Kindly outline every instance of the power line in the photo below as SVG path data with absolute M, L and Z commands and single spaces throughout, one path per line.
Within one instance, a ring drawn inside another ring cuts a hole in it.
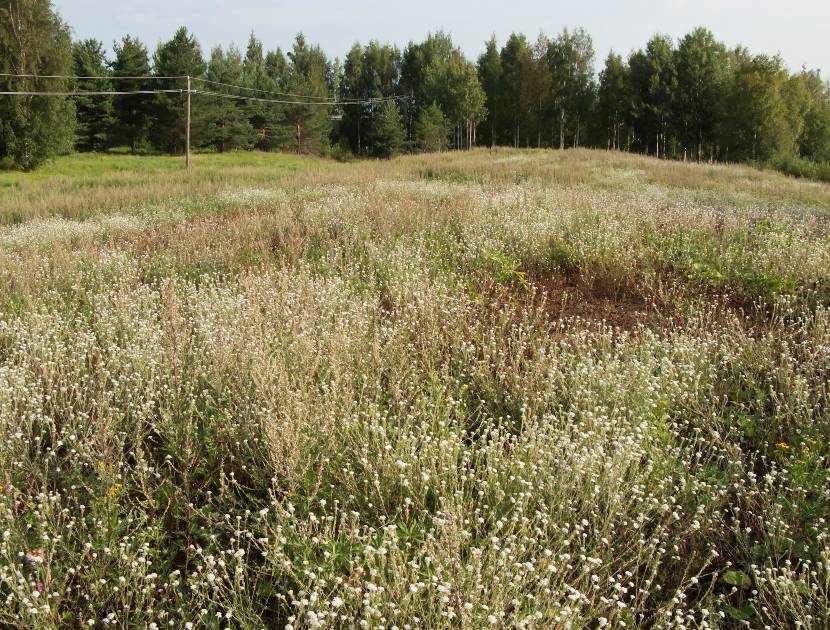
M 342 105 L 349 104 L 362 104 L 376 102 L 382 102 L 388 100 L 404 100 L 410 97 L 399 96 L 359 98 L 355 98 L 344 100 L 339 100 L 335 97 L 320 97 L 316 96 L 247 87 L 200 78 L 192 76 L 192 80 L 243 91 L 248 91 L 263 94 L 311 99 L 311 101 L 316 101 L 320 104 Z M 196 90 L 196 92 L 218 95 L 224 93 L 202 90 Z M 229 96 L 237 96 L 248 99 L 253 100 L 256 98 L 240 95 L 234 95 L 230 94 Z M 274 102 L 281 102 L 278 98 Z
M 144 90 L 122 91 L 0 91 L 0 95 L 19 96 L 57 96 L 112 95 L 133 95 L 148 94 L 171 93 L 177 93 L 181 94 L 186 92 L 186 90 L 178 89 L 167 89 L 163 90 Z
M 329 107 L 377 104 L 390 101 L 407 100 L 409 96 L 397 96 L 383 97 L 359 100 L 331 101 L 302 101 L 278 99 L 271 99 L 249 96 L 229 94 L 217 92 L 192 89 L 189 93 L 229 99 L 291 105 L 316 105 Z M 113 90 L 55 91 L 0 91 L 0 95 L 15 96 L 63 96 L 67 97 L 80 96 L 113 95 L 182 94 L 188 93 L 187 89 L 156 89 L 154 90 L 131 90 L 127 91 Z
M 289 100 L 230 94 L 208 90 L 190 89 L 191 94 L 198 93 L 222 98 L 291 105 L 319 105 L 332 107 L 350 105 L 366 105 L 392 101 L 408 100 L 409 96 L 395 96 L 340 100 L 333 98 L 294 93 L 265 90 L 215 81 L 198 77 L 189 77 L 192 80 L 237 90 L 269 95 L 284 96 L 310 100 Z M 183 93 L 188 90 L 166 89 L 145 90 L 57 91 L 1 91 L 0 95 L 23 96 L 67 96 L 98 95 L 127 95 L 173 93 Z M 88 76 L 66 75 L 47 75 L 0 73 L 0 77 L 15 78 L 90 80 L 118 81 L 123 80 L 185 80 L 188 76 Z
M 207 83 L 240 90 L 248 90 L 268 94 L 282 94 L 302 98 L 310 98 L 319 100 L 295 100 L 275 99 L 192 89 L 191 81 L 194 77 L 187 76 L 183 77 L 131 77 L 137 79 L 187 79 L 187 89 L 104 90 L 44 91 L 30 90 L 0 91 L 0 96 L 55 96 L 68 97 L 106 95 L 122 95 L 187 94 L 187 140 L 185 158 L 186 168 L 189 168 L 190 156 L 190 117 L 191 95 L 202 94 L 219 98 L 289 105 L 322 106 L 331 108 L 352 105 L 367 105 L 413 99 L 408 96 L 396 96 L 362 99 L 343 100 L 329 99 L 323 100 L 319 97 L 286 93 L 271 92 L 203 79 L 197 79 Z M 62 75 L 19 75 L 8 73 L 0 73 L 0 77 L 22 78 L 26 77 L 72 79 L 86 79 L 87 77 Z M 111 77 L 89 77 L 98 80 L 111 79 Z M 298 144 L 300 140 L 300 123 L 298 117 Z M 112 77 L 112 79 L 126 78 L 130 77 Z
M 28 74 L 0 73 L 0 76 L 14 78 L 57 79 L 95 80 L 151 80 L 155 79 L 166 80 L 182 80 L 188 78 L 185 76 L 118 76 L 114 75 L 108 76 L 87 76 L 65 75 L 50 75 Z
M 231 88 L 240 90 L 273 95 L 306 98 L 321 101 L 332 101 L 336 100 L 329 97 L 320 97 L 293 93 L 283 92 L 253 88 L 230 84 L 196 77 L 192 77 L 193 80 L 209 84 Z
M 270 95 L 283 96 L 306 99 L 317 104 L 330 105 L 365 104 L 382 102 L 388 100 L 402 100 L 408 98 L 402 96 L 376 97 L 360 99 L 351 99 L 339 101 L 335 98 L 254 88 L 211 80 L 198 77 L 190 77 L 191 80 L 232 89 Z M 0 77 L 17 78 L 117 81 L 124 80 L 185 80 L 188 76 L 89 76 L 67 75 L 47 75 L 0 73 Z M 235 97 L 253 100 L 271 101 L 287 104 L 302 104 L 295 101 L 287 101 L 280 99 L 263 99 L 257 97 L 227 94 L 206 90 L 193 90 L 192 93 L 200 93 L 221 96 Z M 44 95 L 76 95 L 74 94 L 42 91 L 37 93 Z M 166 90 L 137 90 L 130 93 L 160 93 Z M 23 95 L 24 91 L 16 92 L 9 91 L 1 93 L 6 95 L 17 94 Z M 115 95 L 116 91 L 109 92 L 101 91 L 100 94 L 111 93 Z M 89 90 L 88 94 L 98 93 Z M 168 90 L 172 93 L 179 90 Z M 29 93 L 34 94 L 34 90 Z
M 337 101 L 322 102 L 308 101 L 292 101 L 277 99 L 269 99 L 257 97 L 222 93 L 218 92 L 199 90 L 193 90 L 193 94 L 201 94 L 230 99 L 241 100 L 280 104 L 299 105 L 320 105 L 330 107 L 349 105 L 362 105 L 409 99 L 411 97 L 405 96 L 396 96 L 359 100 Z

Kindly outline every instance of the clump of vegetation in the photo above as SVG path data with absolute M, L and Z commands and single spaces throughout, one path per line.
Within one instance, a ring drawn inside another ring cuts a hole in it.
M 440 107 L 434 103 L 421 111 L 418 117 L 415 128 L 415 135 L 418 146 L 421 150 L 429 152 L 437 152 L 445 150 L 449 147 L 450 126 Z
M 3 173 L 0 227 L 0 624 L 27 627 L 639 627 L 820 627 L 830 614 L 830 446 L 830 248 L 827 187 L 750 169 L 671 164 L 605 152 L 554 153 L 502 149 L 345 164 L 257 153 L 199 156 L 186 179 L 167 158 L 68 158 L 35 174 Z

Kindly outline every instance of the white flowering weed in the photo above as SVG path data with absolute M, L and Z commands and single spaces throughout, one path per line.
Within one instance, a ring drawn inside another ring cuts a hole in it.
M 618 628 L 822 627 L 830 613 L 830 434 L 829 189 L 741 169 L 670 164 L 600 152 L 477 152 L 323 167 L 283 187 L 240 169 L 188 201 L 170 199 L 166 210 L 85 208 L 86 217 L 46 216 L 38 201 L 18 211 L 26 220 L 0 229 L 0 623 L 13 627 L 364 628 Z

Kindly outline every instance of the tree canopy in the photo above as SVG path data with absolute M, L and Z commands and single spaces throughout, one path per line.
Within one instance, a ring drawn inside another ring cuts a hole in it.
M 791 158 L 830 162 L 830 87 L 817 70 L 788 71 L 780 57 L 727 48 L 706 28 L 697 28 L 678 40 L 658 34 L 625 58 L 611 51 L 597 70 L 592 39 L 584 29 L 564 29 L 552 38 L 542 32 L 534 39 L 513 32 L 501 46 L 493 35 L 474 64 L 445 32 L 439 31 L 402 48 L 376 40 L 354 44 L 342 59 L 330 57 L 299 33 L 288 48 L 269 48 L 252 33 L 244 49 L 214 47 L 206 60 L 197 38 L 183 26 L 150 55 L 144 43 L 128 35 L 113 45 L 111 56 L 95 38 L 71 43 L 69 29 L 46 0 L 10 0 L 0 8 L 0 72 L 22 76 L 0 78 L 9 91 L 137 92 L 172 89 L 172 93 L 58 96 L 4 96 L 0 102 L 0 157 L 28 169 L 56 154 L 72 150 L 99 151 L 115 147 L 178 153 L 184 149 L 186 77 L 192 78 L 192 145 L 201 150 L 283 150 L 319 154 L 337 151 L 362 156 L 389 156 L 401 151 L 467 149 L 481 144 L 562 149 L 583 146 L 638 152 L 668 159 L 774 162 Z M 87 79 L 47 79 L 42 75 L 75 75 Z

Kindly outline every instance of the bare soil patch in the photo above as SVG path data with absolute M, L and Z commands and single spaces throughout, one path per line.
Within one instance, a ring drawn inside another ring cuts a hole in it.
M 534 302 L 543 304 L 545 312 L 553 319 L 570 319 L 577 318 L 591 322 L 601 322 L 608 326 L 626 330 L 633 330 L 642 325 L 652 324 L 659 316 L 653 305 L 641 296 L 625 288 L 611 287 L 596 284 L 590 285 L 582 280 L 551 274 L 540 274 L 527 277 Z

